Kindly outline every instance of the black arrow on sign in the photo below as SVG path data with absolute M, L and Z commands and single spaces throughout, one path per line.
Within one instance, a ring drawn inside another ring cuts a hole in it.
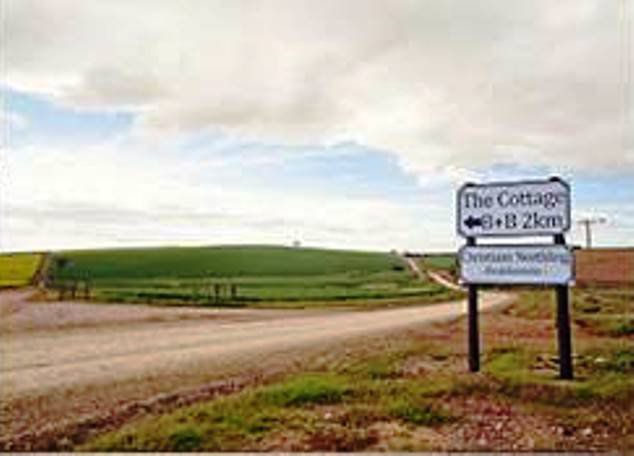
M 477 226 L 482 226 L 482 219 L 480 218 L 476 218 L 470 215 L 464 222 L 466 226 L 470 229 L 471 229 Z

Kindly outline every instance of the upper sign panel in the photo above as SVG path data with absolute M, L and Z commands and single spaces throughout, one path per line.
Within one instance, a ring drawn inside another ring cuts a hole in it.
M 569 230 L 571 225 L 570 186 L 564 181 L 557 178 L 547 180 L 481 184 L 466 184 L 459 189 L 457 195 L 457 232 L 464 237 L 493 236 L 534 236 L 559 234 Z

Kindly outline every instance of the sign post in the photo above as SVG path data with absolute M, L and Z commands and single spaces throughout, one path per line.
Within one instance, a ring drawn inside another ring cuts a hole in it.
M 571 348 L 571 336 L 569 312 L 569 287 L 566 282 L 565 284 L 556 285 L 557 315 L 557 326 L 559 354 L 560 378 L 565 379 L 573 379 L 573 372 Z M 556 245 L 565 245 L 565 239 L 563 234 L 554 235 L 554 240 Z
M 469 356 L 469 370 L 472 372 L 478 372 L 480 365 L 479 333 L 478 322 L 478 301 L 477 284 L 469 284 L 468 289 L 468 336 L 469 340 L 468 344 Z M 475 237 L 469 237 L 467 240 L 467 246 L 475 246 L 476 242 Z
M 557 322 L 560 374 L 561 379 L 573 379 L 569 309 L 569 283 L 573 281 L 574 259 L 572 252 L 566 245 L 564 234 L 571 226 L 570 186 L 558 176 L 547 180 L 491 183 L 478 185 L 470 183 L 463 186 L 457 191 L 457 233 L 466 238 L 466 244 L 459 252 L 461 282 L 468 285 L 468 336 L 469 370 L 476 373 L 479 369 L 478 285 L 496 284 L 555 285 L 557 300 Z M 507 237 L 512 236 L 553 236 L 554 244 L 492 245 L 476 245 L 476 237 Z

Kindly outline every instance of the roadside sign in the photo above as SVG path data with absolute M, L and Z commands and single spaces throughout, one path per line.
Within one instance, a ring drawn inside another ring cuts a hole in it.
M 569 312 L 569 284 L 573 281 L 574 257 L 570 248 L 566 246 L 564 233 L 571 228 L 571 207 L 570 186 L 558 176 L 545 180 L 489 183 L 485 184 L 466 183 L 457 191 L 456 214 L 457 233 L 466 238 L 466 245 L 459 250 L 460 275 L 462 283 L 468 284 L 468 329 L 469 371 L 478 372 L 480 368 L 480 358 L 478 316 L 478 290 L 480 285 L 492 284 L 527 285 L 553 285 L 556 291 L 560 378 L 573 379 L 572 349 Z M 539 236 L 552 235 L 554 244 L 545 245 L 477 245 L 477 237 L 496 236 Z
M 547 180 L 537 181 L 522 181 L 506 183 L 466 184 L 459 189 L 457 195 L 457 233 L 464 237 L 495 236 L 532 236 L 560 234 L 570 230 L 571 224 L 570 186 L 558 177 Z
M 574 258 L 571 249 L 564 245 L 498 245 L 464 246 L 459 252 L 461 281 L 468 284 L 521 284 L 544 285 L 567 285 L 573 280 Z

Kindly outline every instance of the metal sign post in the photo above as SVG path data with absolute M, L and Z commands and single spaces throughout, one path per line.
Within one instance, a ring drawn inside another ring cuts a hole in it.
M 567 283 L 556 285 L 557 315 L 557 324 L 560 372 L 560 378 L 565 379 L 573 379 L 573 373 L 571 339 L 571 333 L 569 313 L 569 285 Z M 554 241 L 556 245 L 565 245 L 565 238 L 563 234 L 554 235 Z
M 490 183 L 477 185 L 472 183 L 462 186 L 457 193 L 457 233 L 466 238 L 466 244 L 459 252 L 461 282 L 468 285 L 468 335 L 469 371 L 479 372 L 478 286 L 485 284 L 502 284 L 555 285 L 557 305 L 557 325 L 559 352 L 560 375 L 561 379 L 573 379 L 569 309 L 569 283 L 573 281 L 574 259 L 572 251 L 566 246 L 564 234 L 571 227 L 571 205 L 569 184 L 557 177 L 546 180 Z M 476 237 L 541 236 L 553 236 L 554 244 L 494 245 L 476 245 Z
M 478 301 L 477 284 L 469 284 L 468 289 L 468 336 L 469 340 L 468 344 L 469 356 L 469 370 L 472 372 L 478 372 L 480 367 L 479 331 L 478 322 Z M 467 240 L 467 246 L 476 246 L 476 239 L 470 236 Z

